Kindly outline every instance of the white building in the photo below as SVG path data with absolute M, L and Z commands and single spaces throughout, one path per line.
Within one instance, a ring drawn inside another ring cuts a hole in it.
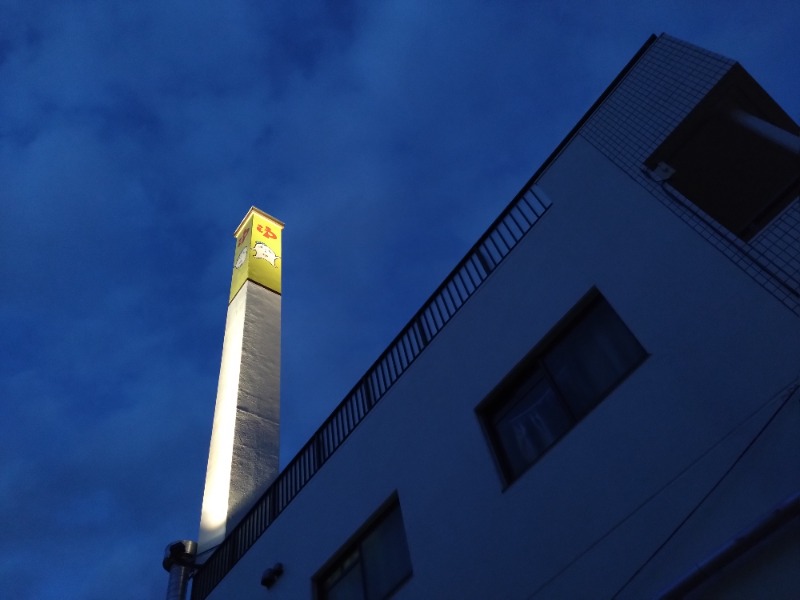
M 664 35 L 648 41 L 298 454 L 192 576 L 192 599 L 271 598 L 543 599 L 548 598 L 800 598 L 800 152 L 797 126 L 735 62 Z

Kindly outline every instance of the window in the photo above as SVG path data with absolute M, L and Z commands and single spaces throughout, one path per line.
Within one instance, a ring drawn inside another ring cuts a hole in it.
M 646 352 L 606 300 L 596 292 L 592 292 L 555 330 L 516 367 L 477 409 L 506 481 L 510 483 L 516 479 L 595 407 L 630 373 L 646 358 Z
M 361 532 L 340 551 L 315 579 L 318 599 L 323 600 L 378 600 L 389 598 L 411 575 L 411 565 L 401 512 L 397 499 L 393 498 L 387 508 L 380 510 L 377 518 L 370 521 Z

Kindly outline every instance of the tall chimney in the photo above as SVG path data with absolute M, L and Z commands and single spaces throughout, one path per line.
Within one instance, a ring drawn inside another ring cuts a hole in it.
M 283 223 L 253 206 L 235 231 L 236 244 L 213 425 L 201 515 L 198 549 L 201 553 L 220 543 L 239 521 L 276 476 L 279 468 L 279 413 L 282 240 Z

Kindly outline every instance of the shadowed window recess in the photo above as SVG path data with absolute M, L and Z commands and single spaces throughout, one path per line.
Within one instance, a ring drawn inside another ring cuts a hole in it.
M 386 508 L 380 510 L 376 518 L 370 519 L 361 532 L 355 535 L 321 572 L 315 579 L 318 600 L 380 600 L 391 597 L 412 574 L 411 564 L 399 502 L 394 497 Z
M 800 128 L 741 66 L 736 64 L 728 72 L 646 160 L 644 164 L 652 178 L 667 184 L 741 239 L 748 241 L 760 231 L 800 193 Z
M 614 388 L 646 358 L 646 352 L 607 301 L 596 292 L 592 292 L 511 372 L 478 408 L 478 412 L 505 480 L 509 483 L 515 480 L 606 397 Z

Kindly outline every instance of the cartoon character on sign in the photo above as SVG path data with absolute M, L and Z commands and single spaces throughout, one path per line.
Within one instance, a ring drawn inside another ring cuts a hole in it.
M 247 248 L 243 248 L 236 259 L 235 263 L 234 265 L 235 269 L 239 269 L 244 263 L 246 259 L 247 255 Z
M 263 242 L 257 241 L 253 247 L 254 253 L 255 251 L 254 257 L 257 259 L 263 259 L 268 261 L 272 266 L 278 268 L 274 261 L 279 258 L 274 251 Z

